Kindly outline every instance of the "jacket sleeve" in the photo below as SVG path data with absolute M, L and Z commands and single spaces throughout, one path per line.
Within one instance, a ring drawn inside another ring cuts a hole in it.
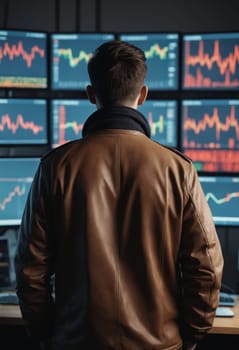
M 53 256 L 53 246 L 51 242 L 49 223 L 49 202 L 47 192 L 48 181 L 43 171 L 42 164 L 40 164 L 32 184 L 25 207 L 19 232 L 17 248 L 15 258 L 15 267 L 17 286 L 17 293 L 23 318 L 30 335 L 39 340 L 44 340 L 50 336 L 54 317 L 54 304 L 52 296 L 51 277 L 54 271 Z
M 198 341 L 202 339 L 209 331 L 212 326 L 215 314 L 215 310 L 218 305 L 223 268 L 223 258 L 221 248 L 216 231 L 211 212 L 207 203 L 207 201 L 202 189 L 194 166 L 191 163 L 187 181 L 184 187 L 186 192 L 182 234 L 181 247 L 181 264 L 182 286 L 181 317 L 181 327 L 183 338 L 187 340 Z

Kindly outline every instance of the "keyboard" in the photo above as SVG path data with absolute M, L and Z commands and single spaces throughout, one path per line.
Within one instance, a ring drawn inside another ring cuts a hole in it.
M 236 300 L 235 296 L 232 295 L 227 293 L 220 292 L 219 305 L 220 306 L 235 306 L 236 302 Z
M 17 293 L 11 292 L 0 292 L 0 304 L 17 305 L 19 304 L 18 298 L 16 294 Z

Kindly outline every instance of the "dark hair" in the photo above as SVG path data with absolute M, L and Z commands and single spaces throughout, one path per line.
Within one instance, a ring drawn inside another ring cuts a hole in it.
M 95 94 L 99 100 L 103 105 L 111 105 L 120 104 L 125 101 L 131 101 L 135 99 L 143 86 L 147 71 L 145 54 L 141 49 L 123 41 L 113 40 L 115 41 L 110 41 L 98 47 L 91 58 L 88 63 L 88 71 L 92 86 Z

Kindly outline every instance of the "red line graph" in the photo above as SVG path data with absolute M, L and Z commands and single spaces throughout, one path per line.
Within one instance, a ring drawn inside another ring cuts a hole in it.
M 8 56 L 10 61 L 13 61 L 15 57 L 17 57 L 21 56 L 24 61 L 25 59 L 28 68 L 31 68 L 32 64 L 32 62 L 35 58 L 38 53 L 41 58 L 43 58 L 45 54 L 45 53 L 44 49 L 42 49 L 36 45 L 34 45 L 31 49 L 29 54 L 24 48 L 23 43 L 24 42 L 20 41 L 19 41 L 17 45 L 14 44 L 10 47 L 8 43 L 6 42 L 3 47 L 4 48 L 0 47 L 0 64 L 5 57 Z
M 20 127 L 21 128 L 25 130 L 31 130 L 34 134 L 38 134 L 39 132 L 43 131 L 44 128 L 40 125 L 37 125 L 33 122 L 28 122 L 24 121 L 24 117 L 20 114 L 17 115 L 16 122 L 12 122 L 10 117 L 7 113 L 6 115 L 3 115 L 0 122 L 0 132 L 4 132 L 5 128 L 5 127 L 10 130 L 14 135 Z
M 11 202 L 13 198 L 17 195 L 19 196 L 23 196 L 25 193 L 25 189 L 24 185 L 22 189 L 21 190 L 20 186 L 17 185 L 14 189 L 14 190 L 9 193 L 7 197 L 3 199 L 2 203 L 0 203 L 0 208 L 2 211 L 6 209 L 7 204 Z
M 234 45 L 232 52 L 229 52 L 227 57 L 223 58 L 220 52 L 220 45 L 219 40 L 215 40 L 214 43 L 213 53 L 212 56 L 205 52 L 204 47 L 204 41 L 200 40 L 199 42 L 197 55 L 193 56 L 190 52 L 190 42 L 188 41 L 185 42 L 185 65 L 184 86 L 187 87 L 239 87 L 239 80 L 236 79 L 232 80 L 231 76 L 235 75 L 237 67 L 239 63 L 239 45 Z M 212 74 L 212 70 L 215 65 L 218 67 L 218 71 L 219 77 L 224 77 L 224 81 L 217 81 L 213 79 Z M 190 67 L 194 67 L 199 66 L 196 70 L 196 74 L 194 75 L 189 72 Z M 206 68 L 208 71 L 208 77 L 205 77 L 202 73 L 201 68 Z
M 188 109 L 186 106 L 184 109 L 184 123 L 183 128 L 186 132 L 191 130 L 197 135 L 201 133 L 206 131 L 208 128 L 211 129 L 215 128 L 216 141 L 219 141 L 219 143 L 213 143 L 211 146 L 220 148 L 220 140 L 222 132 L 227 132 L 231 129 L 235 129 L 235 138 L 229 137 L 228 140 L 228 148 L 235 148 L 235 140 L 239 141 L 239 122 L 236 117 L 236 113 L 235 106 L 231 106 L 230 112 L 226 117 L 224 122 L 221 121 L 218 108 L 214 106 L 212 115 L 205 113 L 202 119 L 198 121 L 192 118 L 188 117 Z M 194 141 L 189 142 L 187 133 L 185 133 L 184 142 L 183 140 L 184 147 L 195 147 L 196 145 Z

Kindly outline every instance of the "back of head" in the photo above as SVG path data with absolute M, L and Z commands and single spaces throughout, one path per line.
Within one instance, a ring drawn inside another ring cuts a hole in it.
M 95 95 L 99 100 L 102 106 L 111 105 L 121 105 L 128 101 L 133 101 L 138 95 L 144 83 L 147 71 L 145 54 L 142 50 L 128 43 L 116 40 L 102 44 L 99 48 L 97 48 L 88 64 L 88 72 Z

